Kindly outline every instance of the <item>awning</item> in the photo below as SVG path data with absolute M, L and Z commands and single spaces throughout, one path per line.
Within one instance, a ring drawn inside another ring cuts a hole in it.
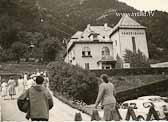
M 115 60 L 114 59 L 112 56 L 105 56 L 101 58 L 97 63 L 101 63 L 99 62 L 106 63 L 115 63 L 117 61 Z

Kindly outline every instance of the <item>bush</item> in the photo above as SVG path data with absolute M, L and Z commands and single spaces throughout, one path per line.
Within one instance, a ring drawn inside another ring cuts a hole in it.
M 51 90 L 56 91 L 64 95 L 67 95 L 72 98 L 75 99 L 81 100 L 88 104 L 94 103 L 97 96 L 98 88 L 98 81 L 95 74 L 76 66 L 73 66 L 60 61 L 56 61 L 58 62 L 53 62 L 49 64 L 48 63 L 48 67 L 50 82 L 50 86 Z
M 124 59 L 126 63 L 130 63 L 132 69 L 133 68 L 139 68 L 150 67 L 149 61 L 145 55 L 143 54 L 144 53 L 139 50 L 137 52 L 133 52 L 130 50 L 126 50 L 126 54 L 124 55 Z

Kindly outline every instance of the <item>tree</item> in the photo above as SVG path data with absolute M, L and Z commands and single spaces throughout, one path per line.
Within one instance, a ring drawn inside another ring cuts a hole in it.
M 4 62 L 9 61 L 14 59 L 13 53 L 11 49 L 0 49 L 0 61 Z
M 20 58 L 24 57 L 24 56 L 27 51 L 27 45 L 21 42 L 14 42 L 11 47 L 12 51 L 13 54 L 15 58 L 14 58 L 17 62 L 18 64 L 20 62 Z
M 149 61 L 145 55 L 139 50 L 135 53 L 129 50 L 124 51 L 126 52 L 124 56 L 124 59 L 126 63 L 130 63 L 130 66 L 133 68 L 139 68 L 146 67 L 150 67 Z
M 54 61 L 56 57 L 61 49 L 61 47 L 59 43 L 59 40 L 57 38 L 53 37 L 50 37 L 46 38 L 42 43 L 41 41 L 40 47 L 42 51 L 43 55 L 43 57 L 44 61 L 49 62 L 50 61 Z
M 64 94 L 62 95 L 67 95 L 70 97 L 75 99 L 84 101 L 84 102 L 89 104 L 94 103 L 97 96 L 98 88 L 98 81 L 95 74 L 87 70 L 85 70 L 77 66 L 74 66 L 66 63 L 62 61 L 57 61 L 49 64 L 48 63 L 48 68 L 50 80 L 50 86 L 52 90 Z
M 19 41 L 21 41 L 25 43 L 30 45 L 32 42 L 33 44 L 38 46 L 40 42 L 44 40 L 44 35 L 42 33 L 38 32 L 33 32 L 21 31 L 17 34 Z

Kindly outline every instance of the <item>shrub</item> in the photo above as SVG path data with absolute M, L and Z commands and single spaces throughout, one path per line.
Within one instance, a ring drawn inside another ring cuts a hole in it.
M 150 67 L 149 61 L 145 55 L 143 54 L 144 53 L 139 50 L 135 53 L 135 52 L 130 51 L 132 50 L 126 50 L 126 54 L 124 55 L 124 59 L 126 63 L 130 63 L 132 69 L 133 68 L 139 68 Z
M 94 103 L 97 95 L 98 89 L 98 81 L 95 74 L 81 68 L 80 67 L 71 65 L 60 61 L 56 61 L 49 64 L 48 63 L 48 67 L 50 82 L 50 88 L 54 91 L 56 91 L 64 95 L 67 95 L 75 99 L 81 100 L 88 104 Z

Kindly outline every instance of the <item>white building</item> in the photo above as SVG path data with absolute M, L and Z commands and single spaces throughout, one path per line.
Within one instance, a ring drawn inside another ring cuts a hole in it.
M 79 31 L 74 34 L 71 38 L 67 45 L 67 53 L 65 57 L 65 62 L 70 63 L 74 65 L 78 65 L 86 69 L 109 69 L 116 68 L 117 57 L 120 57 L 122 63 L 121 68 L 123 67 L 125 62 L 124 61 L 125 50 L 127 49 L 132 51 L 135 52 L 139 50 L 144 53 L 144 54 L 148 59 L 149 57 L 147 43 L 145 28 L 145 27 L 141 25 L 137 22 L 131 18 L 129 16 L 125 15 L 120 20 L 117 25 L 113 28 L 109 27 L 106 23 L 104 26 L 94 26 L 88 25 L 86 29 L 83 32 Z

